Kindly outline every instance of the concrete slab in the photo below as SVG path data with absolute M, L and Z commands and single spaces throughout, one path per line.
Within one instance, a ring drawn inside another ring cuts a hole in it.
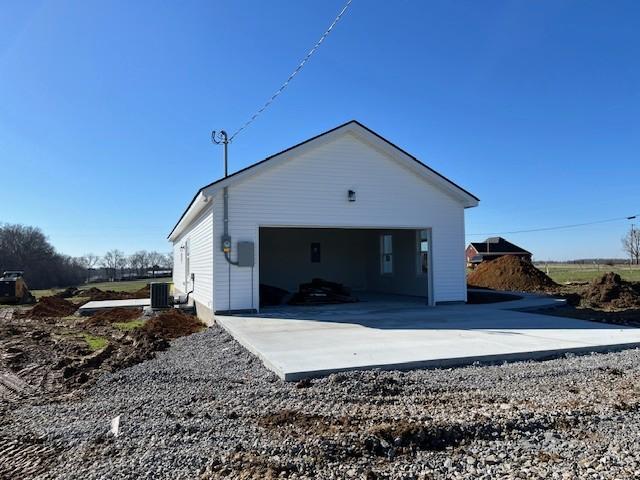
M 524 312 L 514 310 L 552 306 L 561 303 L 552 298 L 527 295 L 522 300 L 482 305 L 452 305 L 427 307 L 417 300 L 380 299 L 353 304 L 316 307 L 280 307 L 263 310 L 261 314 L 250 316 L 215 316 L 216 321 L 240 343 L 262 360 L 265 365 L 286 381 L 290 381 L 348 370 L 373 368 L 401 369 L 459 366 L 476 362 L 490 362 L 547 358 L 570 352 L 606 351 L 640 346 L 640 329 Z
M 143 308 L 151 305 L 150 299 L 136 299 L 116 300 L 94 301 L 89 302 L 80 307 L 77 311 L 82 315 L 88 315 L 96 312 L 100 310 L 115 308 Z

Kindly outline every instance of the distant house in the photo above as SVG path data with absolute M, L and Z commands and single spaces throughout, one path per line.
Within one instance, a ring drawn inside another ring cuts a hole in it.
M 485 261 L 489 261 L 507 255 L 513 255 L 528 261 L 532 260 L 532 254 L 528 251 L 512 243 L 501 237 L 491 237 L 482 242 L 471 242 L 466 249 L 466 256 L 467 266 L 472 268 Z

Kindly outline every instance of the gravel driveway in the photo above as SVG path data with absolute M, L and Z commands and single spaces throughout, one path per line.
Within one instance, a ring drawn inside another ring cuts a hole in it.
M 283 383 L 220 329 L 215 328 L 174 341 L 171 348 L 154 359 L 104 377 L 79 400 L 5 410 L 0 423 L 0 478 L 80 479 L 293 478 L 630 478 L 640 475 L 640 451 L 636 445 L 640 430 L 640 353 L 636 350 L 546 361 L 442 370 L 401 372 L 352 372 L 296 385 Z M 107 434 L 110 418 L 121 415 L 121 434 L 117 439 Z

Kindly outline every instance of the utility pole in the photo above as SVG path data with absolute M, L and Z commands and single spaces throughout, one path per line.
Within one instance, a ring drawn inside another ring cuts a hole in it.
M 228 149 L 229 139 L 227 134 L 225 130 L 216 131 L 214 130 L 211 134 L 211 139 L 213 143 L 218 145 L 223 144 L 224 148 L 224 177 L 226 178 L 228 175 Z
M 231 312 L 231 265 L 237 266 L 238 263 L 231 260 L 232 240 L 229 231 L 229 201 L 228 186 L 225 185 L 223 189 L 223 233 L 221 236 L 221 249 L 228 264 L 228 297 L 227 310 Z M 224 148 L 224 178 L 228 178 L 228 145 L 230 141 L 225 130 L 216 131 L 214 130 L 211 135 L 212 142 L 217 145 L 223 144 Z

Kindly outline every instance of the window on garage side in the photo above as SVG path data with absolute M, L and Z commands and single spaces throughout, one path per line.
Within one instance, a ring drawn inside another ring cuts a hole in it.
M 389 275 L 393 273 L 393 238 L 391 234 L 383 234 L 380 238 L 381 264 L 381 275 Z
M 417 257 L 417 274 L 428 274 L 428 269 L 429 259 L 428 257 L 429 253 L 428 230 L 424 229 L 425 230 L 418 230 L 416 233 Z

